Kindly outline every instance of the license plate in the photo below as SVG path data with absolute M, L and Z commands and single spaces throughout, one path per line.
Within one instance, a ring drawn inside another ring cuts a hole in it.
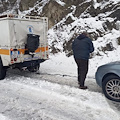
M 17 58 L 18 58 L 20 53 L 18 52 L 20 51 L 11 51 L 11 58 L 14 58 L 12 59 Z

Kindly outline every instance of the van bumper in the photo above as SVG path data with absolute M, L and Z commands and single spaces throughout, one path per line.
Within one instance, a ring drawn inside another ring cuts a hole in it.
M 19 68 L 28 67 L 32 67 L 37 65 L 45 61 L 45 59 L 37 59 L 39 60 L 34 60 L 22 62 L 13 64 L 12 65 L 13 68 Z

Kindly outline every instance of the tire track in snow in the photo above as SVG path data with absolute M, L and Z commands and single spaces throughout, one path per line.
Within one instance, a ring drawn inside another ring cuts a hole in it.
M 9 70 L 8 73 L 8 77 L 12 77 L 15 78 L 16 76 L 20 77 L 25 76 L 23 77 L 28 77 L 39 80 L 44 81 L 46 81 L 59 84 L 61 85 L 65 85 L 73 87 L 78 88 L 77 77 L 73 76 L 69 76 L 65 75 L 66 76 L 59 74 L 61 75 L 57 74 L 56 74 L 40 73 L 36 74 L 38 73 L 31 73 L 27 71 L 22 71 L 22 72 L 18 70 Z M 95 79 L 91 78 L 87 78 L 86 80 L 86 84 L 89 88 L 89 91 L 98 92 L 100 92 L 101 94 L 102 90 L 96 83 Z
M 77 79 L 76 81 L 77 77 L 73 76 L 67 76 L 67 75 L 65 76 L 57 74 L 53 75 L 55 74 L 41 73 L 31 73 L 27 71 L 22 71 L 22 72 L 18 70 L 10 70 L 8 73 L 8 77 L 13 77 L 13 79 L 16 79 L 16 77 L 21 77 L 23 76 L 27 78 L 31 78 L 35 79 L 36 83 L 36 84 L 40 81 L 47 81 L 52 83 L 56 83 L 62 85 L 66 85 L 71 87 L 78 88 Z M 86 81 L 86 85 L 87 85 L 89 89 L 88 90 L 92 92 L 101 93 L 103 96 L 102 90 L 96 83 L 95 79 L 91 78 L 87 78 Z M 109 100 L 107 99 L 106 99 L 109 104 L 117 109 L 117 111 L 120 111 L 120 104 Z

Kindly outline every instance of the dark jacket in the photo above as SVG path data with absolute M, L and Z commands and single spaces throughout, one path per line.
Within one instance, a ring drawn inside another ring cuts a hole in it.
M 86 36 L 82 34 L 80 35 L 74 40 L 72 44 L 73 54 L 75 59 L 84 59 L 88 60 L 90 56 L 90 52 L 91 54 L 94 50 L 94 47 L 91 39 Z

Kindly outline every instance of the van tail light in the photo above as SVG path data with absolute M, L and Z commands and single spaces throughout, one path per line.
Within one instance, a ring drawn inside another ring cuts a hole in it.
M 12 49 L 11 47 L 10 51 L 11 55 L 11 63 L 14 63 L 12 62 L 17 61 L 18 56 L 19 58 L 20 52 L 16 49 Z
M 14 58 L 14 61 L 17 61 L 17 58 Z

